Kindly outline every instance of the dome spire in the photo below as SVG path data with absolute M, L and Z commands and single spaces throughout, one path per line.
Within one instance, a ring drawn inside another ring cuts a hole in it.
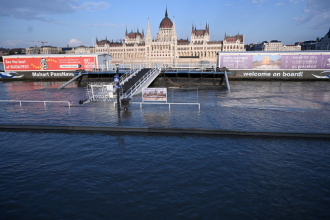
M 165 17 L 168 17 L 167 9 L 167 5 L 166 8 Z

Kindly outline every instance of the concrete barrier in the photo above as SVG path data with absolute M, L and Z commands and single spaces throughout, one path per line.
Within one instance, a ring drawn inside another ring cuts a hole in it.
M 148 127 L 106 127 L 84 126 L 67 126 L 45 125 L 20 125 L 0 124 L 0 130 L 11 131 L 49 131 L 68 132 L 72 131 L 77 132 L 92 132 L 121 133 L 133 133 L 140 134 L 144 133 L 151 134 L 171 134 L 175 135 L 179 134 L 196 135 L 209 135 L 232 136 L 244 136 L 267 137 L 295 137 L 306 138 L 304 137 L 313 138 L 330 138 L 330 133 L 304 133 L 282 132 L 271 132 L 249 131 L 230 130 L 218 129 L 210 129 L 188 128 L 170 128 Z

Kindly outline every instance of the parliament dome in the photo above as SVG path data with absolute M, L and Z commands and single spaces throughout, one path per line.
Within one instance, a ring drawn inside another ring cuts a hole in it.
M 161 22 L 159 28 L 172 28 L 173 26 L 173 25 L 172 21 L 168 18 L 167 7 L 166 10 L 165 16 Z

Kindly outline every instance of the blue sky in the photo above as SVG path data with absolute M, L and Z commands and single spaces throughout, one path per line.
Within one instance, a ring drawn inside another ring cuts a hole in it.
M 314 40 L 318 37 L 323 37 L 330 29 L 330 0 L 210 0 L 198 1 L 194 0 L 140 1 L 134 1 L 128 0 L 124 1 L 88 0 L 54 0 L 50 1 L 32 0 L 0 0 L 0 47 L 11 48 L 36 46 L 41 46 L 40 41 L 48 41 L 47 45 L 62 47 L 83 45 L 91 46 L 96 37 L 100 39 L 117 40 L 124 38 L 126 27 L 129 31 L 138 29 L 146 32 L 148 17 L 150 22 L 152 38 L 155 38 L 158 31 L 159 25 L 165 14 L 166 5 L 169 17 L 175 20 L 177 34 L 179 39 L 190 38 L 192 24 L 196 25 L 197 29 L 205 28 L 206 23 L 209 23 L 211 40 L 223 40 L 225 33 L 228 35 L 245 34 L 245 44 L 274 40 L 279 40 L 286 44 L 293 44 L 298 41 Z

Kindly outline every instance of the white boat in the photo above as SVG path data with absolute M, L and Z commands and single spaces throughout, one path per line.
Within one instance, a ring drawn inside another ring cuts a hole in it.
M 24 75 L 17 76 L 17 73 L 15 72 L 0 72 L 0 78 L 22 78 Z

